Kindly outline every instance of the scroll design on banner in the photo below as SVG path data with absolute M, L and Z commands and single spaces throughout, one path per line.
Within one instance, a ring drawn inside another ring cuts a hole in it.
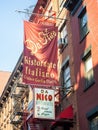
M 34 42 L 29 39 L 28 38 L 25 42 L 26 47 L 30 50 L 31 54 L 32 55 L 38 52 L 38 50 L 42 48 L 44 44 L 45 46 L 47 43 L 52 41 L 52 38 L 53 40 L 56 35 L 56 32 L 54 31 L 48 32 L 48 31 L 47 27 L 44 31 L 38 32 L 38 41 L 35 45 L 35 42 Z

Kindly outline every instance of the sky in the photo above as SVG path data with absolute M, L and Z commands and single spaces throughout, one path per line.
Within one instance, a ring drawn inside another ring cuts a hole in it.
M 20 11 L 26 11 L 26 9 L 30 9 L 28 10 L 32 11 L 34 7 L 32 6 L 36 5 L 37 0 L 2 0 L 0 4 L 0 71 L 7 71 L 11 72 L 13 71 L 18 60 L 23 50 L 23 42 L 24 34 L 23 21 L 26 20 L 28 21 L 30 16 L 30 15 L 20 12 L 22 13 L 17 12 Z M 17 9 L 18 11 L 16 11 Z

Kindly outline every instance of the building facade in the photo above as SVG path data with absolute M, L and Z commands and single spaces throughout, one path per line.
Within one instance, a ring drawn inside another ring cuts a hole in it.
M 97 46 L 98 38 L 98 24 L 97 26 L 98 20 L 97 16 L 98 14 L 98 10 L 97 12 L 98 6 L 98 1 L 96 0 L 95 1 L 91 0 L 72 0 L 72 4 L 70 1 L 71 0 L 67 0 L 64 7 L 70 12 L 71 23 L 73 47 L 74 60 L 74 64 L 75 70 L 74 68 L 75 76 L 75 88 L 77 95 L 77 102 L 79 121 L 79 129 L 82 130 L 93 130 L 98 129 L 98 99 L 97 101 L 98 95 L 98 83 L 97 79 L 98 73 L 98 67 L 97 52 L 98 44 Z
M 97 22 L 98 24 L 98 17 L 97 19 L 98 11 L 97 13 L 98 5 L 98 1 L 88 0 L 38 0 L 38 1 L 35 7 L 29 20 L 30 22 L 34 22 L 38 24 L 42 24 L 56 26 L 58 27 L 58 43 L 57 41 L 58 49 L 58 63 L 59 81 L 61 86 L 58 88 L 59 92 L 55 97 L 59 97 L 59 102 L 55 102 L 55 120 L 37 119 L 34 118 L 34 113 L 33 90 L 30 85 L 27 85 L 22 82 L 23 58 L 23 53 L 20 57 L 10 77 L 0 98 L 0 130 L 97 130 L 98 128 L 98 99 L 97 101 L 98 95 L 98 87 L 97 89 L 98 84 L 97 79 L 98 67 L 98 62 L 97 57 L 98 47 L 97 43 L 98 39 L 98 32 L 97 34 L 98 27 Z M 56 87 L 55 90 L 56 92 Z
M 27 86 L 23 84 L 22 83 L 22 72 L 23 64 L 22 66 L 23 55 L 21 55 L 18 62 L 17 63 L 14 70 L 13 71 L 10 76 L 1 95 L 0 100 L 0 130 L 20 130 L 24 128 L 22 127 L 25 119 L 26 114 L 27 116 L 27 110 L 26 112 L 27 106 L 27 104 L 29 100 L 28 99 L 29 90 Z

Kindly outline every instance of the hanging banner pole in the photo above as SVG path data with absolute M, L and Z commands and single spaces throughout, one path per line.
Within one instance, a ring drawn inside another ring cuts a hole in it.
M 63 20 L 67 20 L 62 18 L 50 16 L 42 14 L 36 13 L 31 12 L 33 13 L 29 12 L 28 12 L 16 10 L 16 12 L 20 13 L 24 13 L 34 15 L 45 17 L 54 19 Z

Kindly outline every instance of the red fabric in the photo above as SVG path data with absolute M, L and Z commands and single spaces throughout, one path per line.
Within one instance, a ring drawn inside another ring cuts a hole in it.
M 63 120 L 61 119 L 67 119 L 68 120 L 73 119 L 74 114 L 73 113 L 73 108 L 71 104 L 70 106 L 64 109 L 59 115 L 56 119 L 56 120 L 51 123 L 52 126 L 57 125 L 58 125 L 58 121 L 60 123 L 65 123 L 61 121 Z
M 27 84 L 37 85 L 46 86 L 58 86 L 58 80 L 57 63 L 58 59 L 57 42 L 57 34 L 58 30 L 57 27 L 52 26 L 48 26 L 36 24 L 31 22 L 24 21 L 24 54 L 23 71 L 23 82 Z
M 60 119 L 73 119 L 73 109 L 72 105 L 68 107 L 63 110 L 58 117 Z

